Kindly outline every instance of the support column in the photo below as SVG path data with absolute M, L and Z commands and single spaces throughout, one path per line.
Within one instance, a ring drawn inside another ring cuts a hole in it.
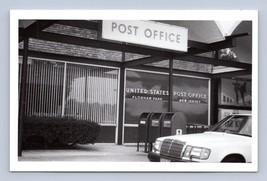
M 23 58 L 21 72 L 21 82 L 20 89 L 19 106 L 19 110 L 18 129 L 18 156 L 22 156 L 22 139 L 23 125 L 23 121 L 25 117 L 26 98 L 26 87 L 27 71 L 28 53 L 28 49 L 29 39 L 28 37 L 24 39 L 24 45 Z
M 173 110 L 173 103 L 172 105 L 173 101 L 172 102 L 173 98 L 173 59 L 171 59 L 173 58 L 169 59 L 169 92 L 168 107 L 168 112 L 172 112 Z
M 122 145 L 123 140 L 123 130 L 124 112 L 124 105 L 125 97 L 124 93 L 125 83 L 125 67 L 121 67 L 120 70 L 120 75 L 119 82 L 120 86 L 119 87 L 119 110 L 118 127 L 118 132 L 117 143 L 118 145 Z M 126 61 L 125 60 L 125 52 L 123 52 L 122 55 L 122 62 Z
M 219 88 L 220 80 L 221 79 L 215 78 L 211 78 L 210 89 L 211 92 L 210 93 L 210 125 L 213 125 L 217 123 L 218 121 L 218 115 L 219 111 L 218 110 L 219 96 L 220 86 Z M 217 60 L 219 57 L 219 51 L 215 51 L 214 54 L 214 56 Z
M 219 87 L 220 79 L 216 78 L 212 78 L 211 80 L 211 84 L 209 85 L 211 85 L 210 92 L 211 90 L 210 97 L 210 121 L 211 119 L 210 124 L 212 125 L 217 123 L 218 121 L 218 109 L 219 93 Z

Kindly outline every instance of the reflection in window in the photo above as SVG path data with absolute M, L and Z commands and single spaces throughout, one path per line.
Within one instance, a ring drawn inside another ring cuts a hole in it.
M 118 70 L 80 65 L 71 64 L 67 64 L 66 91 L 65 103 L 65 107 L 64 114 L 71 117 L 76 117 L 80 119 L 88 119 L 103 124 L 115 124 L 117 119 L 117 108 Z

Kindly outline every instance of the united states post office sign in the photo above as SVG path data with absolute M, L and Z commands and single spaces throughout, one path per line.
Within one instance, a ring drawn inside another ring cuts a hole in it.
M 102 38 L 112 40 L 137 44 L 166 49 L 178 51 L 187 52 L 188 42 L 188 30 L 187 28 L 166 24 L 151 21 L 125 20 L 102 20 Z

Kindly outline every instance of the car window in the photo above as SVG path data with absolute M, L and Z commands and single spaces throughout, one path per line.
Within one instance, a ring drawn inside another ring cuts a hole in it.
M 217 123 L 209 128 L 208 131 L 215 131 L 219 126 L 220 128 L 220 124 L 221 125 L 226 121 L 230 119 L 230 118 L 234 116 L 228 116 L 226 117 L 222 120 Z
M 219 124 L 217 124 L 209 131 L 222 132 L 233 134 L 243 135 L 247 136 L 251 136 L 251 117 L 247 116 L 231 116 L 233 117 L 228 117 L 225 119 L 219 122 Z
M 252 136 L 252 119 L 253 118 L 249 117 L 245 125 L 240 129 L 239 134 L 244 135 Z

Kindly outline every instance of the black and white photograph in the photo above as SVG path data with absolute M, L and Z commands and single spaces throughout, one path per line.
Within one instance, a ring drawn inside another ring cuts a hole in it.
M 258 172 L 258 17 L 257 10 L 11 10 L 10 15 L 10 171 L 118 172 Z

